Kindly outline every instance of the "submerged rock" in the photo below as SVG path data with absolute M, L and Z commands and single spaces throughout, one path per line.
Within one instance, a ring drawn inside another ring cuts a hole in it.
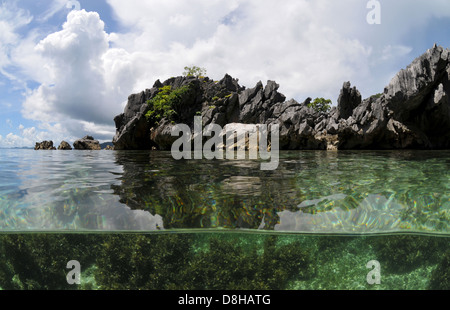
M 36 143 L 35 148 L 35 150 L 56 150 L 56 149 L 53 144 L 53 141 L 42 141 L 44 142 Z
M 286 97 L 278 92 L 279 86 L 275 81 L 268 81 L 265 87 L 261 81 L 253 88 L 248 89 L 239 85 L 237 80 L 227 74 L 221 81 L 215 82 L 207 78 L 179 77 L 170 79 L 162 83 L 158 80 L 151 89 L 129 97 L 124 113 L 115 118 L 117 131 L 113 141 L 116 149 L 155 149 L 169 150 L 172 144 L 177 138 L 171 136 L 171 130 L 177 124 L 186 124 L 193 130 L 195 116 L 202 116 L 203 127 L 209 124 L 217 124 L 223 127 L 227 124 L 235 123 L 244 124 L 278 124 L 280 128 L 280 149 L 297 150 L 381 149 L 441 149 L 450 147 L 450 103 L 449 98 L 450 50 L 435 45 L 406 68 L 398 73 L 384 90 L 384 93 L 363 100 L 360 92 L 348 82 L 344 82 L 339 98 L 337 107 L 333 107 L 330 112 L 319 112 L 308 106 L 312 99 L 308 97 L 302 104 L 293 99 L 286 101 Z M 162 117 L 156 121 L 148 120 L 145 116 L 151 109 L 148 101 L 157 97 L 162 87 L 169 87 L 173 92 L 186 86 L 189 90 L 180 97 L 172 107 L 171 117 Z
M 91 136 L 85 136 L 85 137 L 74 142 L 74 148 L 77 150 L 101 150 L 100 143 Z

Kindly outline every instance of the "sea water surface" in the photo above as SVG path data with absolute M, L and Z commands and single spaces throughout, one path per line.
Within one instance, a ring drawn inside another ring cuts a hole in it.
M 212 289 L 217 290 L 238 289 L 347 289 L 379 290 L 384 289 L 450 289 L 450 151 L 281 151 L 279 168 L 274 171 L 260 171 L 261 160 L 174 160 L 169 152 L 133 151 L 60 151 L 0 150 L 0 289 Z M 68 261 L 81 263 L 81 283 L 73 284 L 66 278 Z M 370 273 L 378 269 L 378 277 Z
M 403 232 L 450 234 L 450 151 L 346 151 L 340 152 L 306 151 L 281 152 L 279 168 L 274 171 L 260 171 L 260 161 L 242 160 L 174 160 L 169 152 L 125 151 L 58 151 L 0 150 L 0 231 L 146 231 L 212 229 L 253 230 L 298 233 L 324 233 L 367 234 Z

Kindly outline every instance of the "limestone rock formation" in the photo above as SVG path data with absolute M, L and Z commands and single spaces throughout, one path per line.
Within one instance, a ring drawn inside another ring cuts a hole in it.
M 56 150 L 56 149 L 53 144 L 53 141 L 42 141 L 44 142 L 36 143 L 35 148 L 35 150 Z
M 239 85 L 237 80 L 227 74 L 221 81 L 215 82 L 208 78 L 180 77 L 170 79 L 162 83 L 158 80 L 151 89 L 130 96 L 124 113 L 115 118 L 117 132 L 113 142 L 116 149 L 157 149 L 168 150 L 178 137 L 171 137 L 172 128 L 177 124 L 186 124 L 193 130 L 195 116 L 201 116 L 203 125 L 217 124 L 223 127 L 229 123 L 252 124 L 279 124 L 280 128 L 280 145 L 281 149 L 298 150 L 380 149 L 442 149 L 450 147 L 450 84 L 449 80 L 450 68 L 450 50 L 435 45 L 394 77 L 382 94 L 362 100 L 360 92 L 348 82 L 344 82 L 339 98 L 337 107 L 328 112 L 319 112 L 308 106 L 312 99 L 308 97 L 302 104 L 293 99 L 286 101 L 286 97 L 278 92 L 279 86 L 275 81 L 268 81 L 265 86 L 259 81 L 254 88 L 246 88 Z M 189 85 L 189 91 L 173 105 L 172 118 L 163 117 L 157 121 L 150 121 L 145 116 L 151 108 L 147 102 L 155 98 L 162 88 L 168 85 L 173 91 Z
M 58 148 L 58 150 L 72 150 L 72 148 L 68 142 L 64 141 L 63 140 Z
M 401 123 L 412 133 L 408 136 L 412 135 L 417 136 L 415 143 L 426 148 L 446 148 L 450 147 L 450 106 L 449 102 L 450 86 L 449 78 L 450 70 L 450 50 L 435 45 L 434 47 L 415 60 L 405 69 L 400 71 L 392 80 L 385 90 L 385 101 L 386 107 L 392 118 Z
M 85 137 L 74 142 L 74 148 L 77 150 L 101 150 L 100 143 L 91 136 L 85 136 Z
M 361 94 L 355 87 L 351 88 L 351 83 L 349 82 L 344 83 L 344 84 L 339 97 L 338 100 L 337 112 L 338 118 L 346 119 L 352 115 L 355 108 L 361 104 L 362 100 Z

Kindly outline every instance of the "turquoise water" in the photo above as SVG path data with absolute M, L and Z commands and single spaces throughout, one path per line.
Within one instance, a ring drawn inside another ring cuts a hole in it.
M 207 160 L 175 161 L 168 152 L 124 151 L 58 151 L 0 150 L 0 288 L 9 289 L 143 289 L 431 289 L 450 289 L 450 251 L 448 240 L 450 233 L 450 151 L 373 151 L 341 152 L 303 151 L 281 152 L 279 169 L 272 171 L 260 171 L 260 161 L 244 160 Z M 82 284 L 75 287 L 67 284 L 65 277 L 67 261 L 79 260 L 83 268 Z M 370 269 L 365 265 L 374 259 L 381 264 L 381 284 L 368 284 L 366 277 Z
M 275 171 L 261 171 L 259 161 L 224 160 L 177 161 L 172 159 L 171 154 L 162 152 L 58 151 L 39 152 L 34 151 L 0 150 L 0 231 L 147 231 L 198 229 L 243 229 L 299 233 L 332 233 L 355 234 L 405 232 L 429 233 L 446 235 L 450 233 L 450 152 L 403 151 L 399 152 L 281 152 L 279 168 Z

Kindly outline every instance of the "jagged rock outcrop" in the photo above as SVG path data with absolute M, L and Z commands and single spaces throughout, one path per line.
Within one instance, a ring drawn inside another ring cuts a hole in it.
M 359 91 L 355 87 L 351 88 L 351 82 L 345 82 L 339 96 L 338 101 L 337 110 L 337 114 L 338 118 L 346 119 L 351 116 L 352 116 L 354 109 L 360 105 L 362 101 L 362 97 Z
M 157 94 L 157 89 L 155 86 L 153 93 L 148 90 L 139 94 L 136 94 L 129 96 L 127 105 L 125 109 L 125 112 L 115 117 L 114 121 L 117 129 L 117 133 L 113 140 L 116 149 L 151 149 L 151 142 L 149 138 L 150 126 L 145 116 L 148 110 L 148 106 L 145 102 Z
M 99 141 L 95 140 L 92 136 L 85 136 L 85 137 L 74 142 L 74 146 L 75 150 L 101 150 L 101 147 Z
M 238 81 L 227 75 L 221 81 L 217 82 L 213 81 L 208 78 L 200 79 L 193 77 L 182 77 L 172 78 L 162 83 L 158 80 L 151 89 L 147 89 L 139 94 L 130 95 L 125 111 L 114 119 L 116 124 L 117 132 L 113 140 L 114 145 L 116 150 L 129 149 L 168 149 L 175 139 L 171 135 L 171 130 L 174 122 L 163 118 L 158 124 L 149 122 L 145 116 L 150 108 L 147 101 L 155 97 L 162 87 L 169 86 L 174 90 L 178 89 L 185 86 L 189 86 L 189 91 L 176 108 L 176 123 L 180 123 L 192 125 L 194 116 L 201 114 L 203 117 L 203 123 L 206 125 L 212 122 L 223 125 L 232 121 L 238 121 L 239 115 L 235 113 L 239 108 L 237 98 L 237 94 L 246 89 L 238 85 Z
M 427 148 L 446 148 L 450 147 L 450 106 L 449 102 L 450 86 L 449 78 L 450 70 L 450 50 L 435 45 L 434 47 L 418 58 L 410 65 L 405 69 L 399 72 L 385 89 L 385 105 L 393 119 L 404 125 L 405 128 L 400 130 L 409 132 L 408 136 L 412 135 L 417 137 L 415 143 Z
M 275 81 L 268 81 L 265 87 L 261 81 L 253 88 L 248 89 L 239 85 L 237 80 L 227 74 L 221 81 L 216 82 L 207 78 L 179 77 L 170 79 L 162 83 L 158 80 L 153 87 L 141 93 L 130 96 L 124 113 L 115 118 L 117 133 L 113 141 L 116 149 L 159 149 L 168 150 L 178 137 L 171 137 L 172 128 L 178 123 L 194 127 L 194 116 L 202 116 L 203 126 L 213 123 L 223 127 L 229 123 L 280 125 L 280 145 L 281 149 L 298 150 L 379 149 L 404 149 L 408 148 L 431 149 L 450 148 L 450 84 L 449 80 L 450 68 L 450 51 L 435 45 L 394 77 L 382 94 L 362 100 L 360 92 L 348 82 L 344 83 L 339 98 L 337 107 L 326 113 L 316 111 L 307 105 L 313 100 L 308 97 L 302 104 L 292 99 L 287 101 L 285 96 L 278 92 L 279 86 Z M 174 106 L 174 119 L 163 118 L 157 122 L 150 122 L 145 116 L 151 107 L 146 102 L 155 97 L 163 86 L 169 86 L 174 90 L 189 85 L 189 92 Z
M 34 149 L 37 150 L 56 150 L 56 149 L 53 144 L 53 141 L 44 141 L 39 143 L 36 143 L 36 144 Z
M 450 66 L 449 50 L 436 45 L 414 61 L 407 68 L 402 70 L 394 77 L 381 96 L 368 98 L 355 108 L 352 115 L 341 128 L 339 135 L 339 149 L 365 148 L 396 149 L 414 148 L 419 149 L 442 149 L 450 147 L 450 103 L 448 99 L 450 88 L 449 80 Z
M 58 150 L 72 150 L 72 148 L 68 142 L 64 141 L 62 141 L 58 148 Z

